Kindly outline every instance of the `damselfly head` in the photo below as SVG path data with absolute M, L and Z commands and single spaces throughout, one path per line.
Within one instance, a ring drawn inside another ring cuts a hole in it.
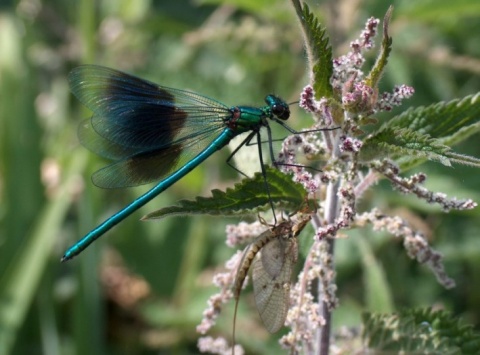
M 287 120 L 290 116 L 290 110 L 288 105 L 285 101 L 278 97 L 274 95 L 270 94 L 270 95 L 266 96 L 265 100 L 266 102 L 269 106 L 272 114 L 278 118 L 282 120 Z

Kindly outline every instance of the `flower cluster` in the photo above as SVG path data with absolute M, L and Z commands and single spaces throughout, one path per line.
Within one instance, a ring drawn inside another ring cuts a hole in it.
M 363 52 L 371 49 L 375 46 L 373 40 L 377 33 L 378 25 L 380 21 L 372 17 L 367 21 L 366 25 L 359 38 L 351 42 L 350 45 L 351 51 L 345 55 L 338 58 L 334 59 L 333 63 L 334 69 L 334 74 L 331 79 L 332 84 L 334 88 L 341 91 L 345 82 L 347 82 L 352 76 L 363 77 L 363 73 L 360 69 L 365 62 Z
M 314 114 L 318 120 L 318 122 L 320 125 L 328 127 L 333 125 L 333 119 L 331 109 L 326 98 L 323 98 L 318 101 L 315 100 L 315 91 L 311 85 L 306 85 L 301 94 L 299 102 L 299 106 L 307 112 Z
M 280 170 L 286 173 L 293 173 L 293 179 L 294 181 L 302 184 L 309 193 L 313 194 L 319 189 L 320 185 L 318 181 L 311 173 L 307 171 L 305 166 L 297 163 L 297 157 L 298 153 L 306 157 L 311 159 L 314 157 L 319 156 L 322 149 L 318 146 L 318 142 L 313 142 L 309 141 L 309 137 L 303 137 L 300 135 L 294 135 L 286 138 L 283 143 L 281 150 L 275 163 Z
M 257 236 L 264 232 L 268 227 L 263 223 L 257 221 L 253 223 L 240 222 L 238 225 L 227 225 L 226 230 L 226 244 L 230 247 L 234 247 L 240 245 L 244 245 L 250 242 Z
M 414 95 L 415 90 L 411 87 L 406 85 L 394 86 L 393 94 L 386 92 L 382 94 L 380 98 L 377 102 L 375 108 L 376 111 L 391 111 L 394 106 L 400 106 L 405 98 L 407 99 Z
M 196 331 L 202 334 L 206 334 L 210 328 L 214 326 L 218 316 L 221 312 L 223 304 L 228 303 L 233 297 L 233 293 L 230 286 L 234 283 L 235 277 L 235 273 L 242 257 L 242 253 L 238 250 L 225 264 L 226 272 L 219 273 L 214 276 L 213 281 L 214 284 L 221 289 L 217 294 L 212 295 L 207 302 L 208 307 L 203 313 L 202 321 L 197 327 Z
M 403 178 L 399 176 L 399 169 L 395 164 L 387 160 L 384 160 L 380 162 L 373 162 L 372 167 L 391 181 L 393 187 L 403 193 L 410 193 L 414 194 L 419 198 L 431 204 L 440 204 L 445 212 L 452 210 L 467 210 L 475 208 L 478 205 L 472 199 L 466 199 L 458 200 L 455 198 L 450 198 L 444 193 L 433 192 L 420 185 L 425 182 L 427 178 L 425 174 L 421 173 L 415 174 L 408 178 Z
M 236 345 L 233 350 L 229 347 L 228 342 L 226 339 L 219 337 L 220 338 L 215 338 L 208 336 L 206 337 L 202 337 L 198 339 L 197 345 L 200 352 L 205 353 L 209 353 L 223 355 L 230 355 L 233 353 L 237 355 L 242 355 L 245 353 L 243 349 L 240 345 Z
M 336 272 L 335 272 L 332 254 L 328 252 L 329 245 L 324 241 L 315 241 L 310 250 L 302 272 L 298 275 L 298 281 L 291 290 L 291 306 L 286 321 L 286 325 L 292 330 L 280 339 L 280 343 L 284 349 L 289 349 L 293 353 L 298 353 L 302 348 L 307 349 L 315 349 L 315 337 L 316 331 L 325 325 L 325 321 L 320 310 L 322 306 L 332 310 L 337 307 L 338 301 L 336 294 L 337 287 L 335 283 Z M 312 287 L 318 283 L 318 287 L 321 291 L 317 301 L 314 296 L 315 291 Z
M 360 226 L 368 222 L 372 225 L 374 230 L 379 231 L 385 230 L 391 234 L 397 237 L 403 238 L 404 242 L 404 246 L 409 256 L 419 262 L 428 266 L 433 272 L 440 284 L 447 288 L 455 287 L 455 281 L 448 277 L 444 269 L 441 254 L 432 249 L 429 245 L 427 241 L 421 233 L 410 228 L 407 222 L 397 216 L 392 217 L 384 215 L 377 208 L 357 216 L 356 223 Z

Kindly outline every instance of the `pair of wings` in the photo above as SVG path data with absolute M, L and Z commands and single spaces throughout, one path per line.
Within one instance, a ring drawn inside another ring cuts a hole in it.
M 256 305 L 262 321 L 269 332 L 274 333 L 282 327 L 285 321 L 289 306 L 290 282 L 293 266 L 296 262 L 298 256 L 297 237 L 299 232 L 298 225 L 294 225 L 292 221 L 286 220 L 264 232 L 253 241 L 246 249 L 238 267 L 233 289 L 236 301 L 235 308 L 234 323 L 236 318 L 236 312 L 242 286 L 250 268 L 252 265 L 252 280 Z
M 260 256 L 257 256 L 252 265 L 252 281 L 256 306 L 263 323 L 270 333 L 275 333 L 284 325 L 289 307 L 291 274 L 298 257 L 298 253 L 297 238 L 281 236 L 272 240 L 262 248 Z
M 86 65 L 75 68 L 69 75 L 70 88 L 75 96 L 94 113 L 92 118 L 81 123 L 78 130 L 78 135 L 81 143 L 93 152 L 114 162 L 96 172 L 92 177 L 94 184 L 103 188 L 114 188 L 140 185 L 160 180 L 174 172 L 191 160 L 210 144 L 225 128 L 224 120 L 232 115 L 230 108 L 219 102 L 195 93 L 161 86 L 125 73 L 104 67 L 92 65 Z

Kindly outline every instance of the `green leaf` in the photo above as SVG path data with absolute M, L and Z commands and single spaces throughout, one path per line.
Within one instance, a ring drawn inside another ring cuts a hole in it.
M 470 156 L 453 152 L 449 152 L 446 154 L 451 162 L 467 165 L 474 167 L 480 167 L 480 159 L 475 157 Z
M 391 351 L 407 353 L 426 354 L 478 354 L 480 350 L 480 334 L 474 332 L 472 326 L 462 324 L 459 319 L 454 317 L 446 311 L 440 310 L 434 311 L 430 309 L 408 309 L 397 313 L 387 314 L 380 314 L 364 313 L 363 318 L 363 331 L 362 336 L 364 345 L 369 351 L 380 352 Z
M 441 102 L 425 107 L 421 107 L 410 109 L 406 111 L 384 124 L 382 128 L 388 127 L 405 128 L 425 134 L 429 135 L 433 138 L 441 139 L 441 143 L 451 146 L 464 140 L 480 130 L 480 106 L 479 101 L 480 97 L 480 93 L 468 96 L 462 99 L 457 99 L 447 102 Z
M 377 59 L 375 64 L 372 69 L 368 75 L 365 79 L 367 85 L 372 88 L 376 88 L 381 77 L 387 64 L 389 55 L 391 51 L 392 43 L 392 39 L 388 33 L 388 28 L 392 12 L 394 7 L 390 6 L 384 18 L 383 25 L 383 38 L 382 42 L 381 51 Z
M 406 128 L 399 129 L 387 127 L 382 129 L 366 138 L 359 155 L 360 160 L 365 162 L 376 159 L 391 158 L 391 159 L 409 157 L 421 158 L 438 161 L 447 166 L 451 166 L 448 154 L 450 148 L 442 144 L 437 140 L 432 138 L 428 135 Z
M 315 91 L 316 99 L 324 97 L 333 98 L 333 90 L 330 83 L 330 79 L 333 73 L 332 49 L 329 43 L 329 39 L 326 35 L 326 31 L 325 27 L 321 26 L 318 20 L 310 11 L 307 5 L 303 3 L 303 9 L 296 8 L 302 27 L 305 39 L 306 49 L 313 75 L 312 81 L 312 85 Z
M 446 148 L 464 140 L 480 130 L 480 105 L 478 104 L 480 93 L 460 99 L 456 99 L 449 102 L 441 102 L 425 107 L 412 108 L 395 117 L 387 122 L 376 132 L 366 139 L 360 155 L 362 160 L 369 160 L 388 156 L 398 158 L 402 170 L 406 170 L 421 163 L 426 159 L 437 160 L 447 165 L 453 162 L 474 166 L 480 166 L 480 161 L 476 158 L 458 154 Z M 412 149 L 412 146 L 404 147 L 405 144 L 412 143 L 412 138 L 414 143 L 416 139 L 423 144 L 422 150 Z M 408 133 L 411 137 L 401 137 Z
M 302 184 L 293 182 L 290 176 L 283 173 L 275 169 L 267 167 L 266 172 L 270 195 L 266 192 L 264 176 L 260 173 L 256 173 L 253 178 L 244 179 L 233 188 L 229 188 L 224 192 L 217 189 L 212 190 L 212 197 L 207 198 L 203 197 L 197 197 L 194 201 L 190 200 L 180 200 L 177 206 L 166 207 L 148 214 L 141 219 L 145 220 L 163 218 L 167 216 L 178 215 L 204 214 L 229 216 L 234 215 L 242 215 L 251 214 L 266 210 L 270 208 L 270 201 L 272 201 L 276 207 L 281 207 L 288 210 L 299 210 L 306 202 L 307 193 Z

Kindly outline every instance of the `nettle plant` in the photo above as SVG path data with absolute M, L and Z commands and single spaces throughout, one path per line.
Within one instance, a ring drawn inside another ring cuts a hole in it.
M 292 0 L 301 25 L 310 70 L 310 82 L 300 95 L 300 105 L 316 122 L 308 133 L 289 136 L 284 142 L 274 168 L 265 169 L 270 191 L 265 191 L 264 176 L 258 174 L 223 192 L 215 190 L 212 198 L 198 198 L 194 201 L 181 201 L 179 205 L 155 212 L 146 218 L 157 218 L 173 214 L 202 213 L 228 215 L 266 211 L 274 203 L 277 216 L 286 216 L 270 227 L 265 221 L 228 226 L 227 231 L 227 244 L 232 247 L 251 243 L 244 252 L 238 251 L 226 264 L 226 271 L 215 276 L 214 281 L 221 291 L 211 297 L 197 331 L 205 335 L 215 323 L 223 305 L 238 298 L 249 268 L 253 269 L 252 275 L 256 305 L 267 329 L 274 333 L 283 324 L 291 330 L 280 339 L 281 346 L 293 353 L 326 354 L 334 347 L 341 350 L 338 344 L 331 344 L 331 315 L 338 304 L 335 266 L 333 256 L 334 244 L 343 231 L 370 225 L 377 231 L 385 231 L 402 240 L 408 256 L 429 268 L 440 284 L 449 290 L 456 282 L 447 276 L 439 253 L 431 248 L 423 235 L 398 216 L 390 216 L 376 208 L 369 211 L 358 211 L 357 202 L 379 179 L 387 179 L 397 192 L 414 195 L 430 204 L 439 205 L 444 211 L 472 209 L 478 205 L 470 199 L 460 200 L 427 189 L 423 185 L 427 178 L 424 173 L 404 177 L 401 173 L 426 161 L 438 162 L 447 166 L 457 163 L 480 167 L 480 159 L 455 153 L 450 147 L 479 131 L 480 106 L 477 95 L 425 107 L 411 108 L 381 124 L 379 128 L 366 135 L 365 126 L 377 123 L 376 115 L 400 105 L 414 94 L 414 89 L 406 85 L 397 86 L 390 92 L 379 93 L 378 84 L 387 65 L 392 43 L 389 33 L 390 7 L 383 21 L 383 36 L 376 62 L 366 74 L 364 53 L 373 49 L 380 21 L 370 17 L 360 36 L 350 44 L 350 52 L 338 58 L 333 58 L 326 32 L 306 5 Z M 480 338 L 467 326 L 461 326 L 445 313 L 426 310 L 409 310 L 389 315 L 365 314 L 359 350 L 394 351 L 435 351 L 455 353 L 476 353 L 480 351 Z M 307 222 L 313 226 L 315 233 L 303 266 L 291 286 L 289 280 L 297 255 L 296 239 Z M 197 344 L 202 352 L 243 354 L 242 345 L 229 346 L 230 341 L 223 338 L 202 337 Z M 305 162 L 323 161 L 320 170 L 312 170 L 305 167 Z M 337 128 L 326 131 L 321 128 Z

